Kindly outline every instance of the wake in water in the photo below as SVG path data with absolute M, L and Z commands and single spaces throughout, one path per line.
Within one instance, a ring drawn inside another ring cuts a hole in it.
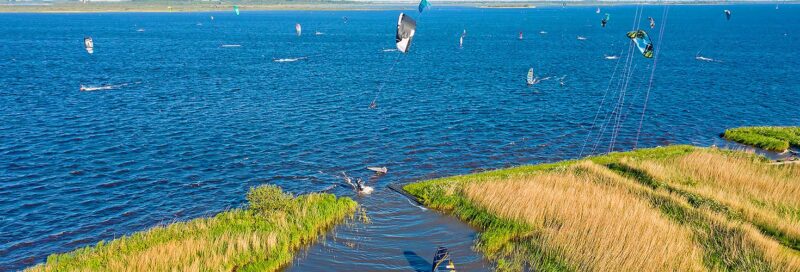
M 89 86 L 81 84 L 80 87 L 80 91 L 85 92 L 108 90 L 118 89 L 128 85 L 131 85 L 131 83 L 122 83 L 124 84 L 111 85 L 91 86 Z M 141 82 L 136 82 L 132 84 L 137 84 Z
M 393 52 L 397 51 L 397 49 L 383 49 L 382 52 Z
M 619 59 L 619 56 L 615 55 L 604 55 L 604 59 L 609 60 L 615 60 Z
M 298 58 L 287 58 L 273 59 L 274 62 L 282 63 L 285 62 L 293 62 L 301 60 L 304 60 L 308 58 L 306 57 L 300 57 Z
M 711 58 L 706 57 L 699 55 L 698 55 L 694 58 L 699 61 L 712 62 L 722 62 L 722 61 Z
M 223 48 L 232 48 L 241 47 L 241 45 L 237 44 L 224 44 L 220 46 Z

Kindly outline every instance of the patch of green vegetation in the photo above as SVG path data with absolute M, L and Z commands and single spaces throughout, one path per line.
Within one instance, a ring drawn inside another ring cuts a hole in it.
M 796 147 L 800 147 L 800 127 L 740 127 L 726 130 L 723 135 L 724 138 L 739 143 L 752 146 L 766 150 L 780 152 L 784 152 L 791 146 Z
M 280 188 L 268 185 L 250 189 L 247 196 L 250 206 L 246 209 L 236 209 L 220 213 L 210 218 L 202 218 L 161 226 L 109 241 L 101 241 L 96 245 L 75 250 L 67 253 L 50 255 L 45 263 L 26 269 L 30 271 L 183 271 L 274 271 L 291 262 L 293 253 L 301 247 L 312 242 L 332 226 L 348 217 L 352 217 L 357 208 L 357 203 L 349 198 L 337 198 L 331 194 L 311 194 L 295 196 L 282 192 Z

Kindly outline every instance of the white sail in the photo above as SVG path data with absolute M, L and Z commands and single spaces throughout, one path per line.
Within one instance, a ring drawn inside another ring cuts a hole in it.
M 295 31 L 296 29 L 297 36 L 301 36 L 302 30 L 302 28 L 300 24 L 298 22 L 295 27 Z
M 89 36 L 88 36 L 84 38 L 85 51 L 86 50 L 89 54 L 93 54 L 93 41 L 91 37 Z
M 534 78 L 534 72 L 533 68 L 530 68 L 528 72 L 526 81 L 528 85 L 533 85 L 535 83 Z
M 463 46 L 463 34 L 460 38 L 459 43 L 459 47 L 462 48 Z
M 403 53 L 407 52 L 410 46 L 412 40 L 415 33 L 416 26 L 416 22 L 412 18 L 408 16 L 401 12 L 398 19 L 398 25 L 396 35 L 396 45 L 398 50 Z

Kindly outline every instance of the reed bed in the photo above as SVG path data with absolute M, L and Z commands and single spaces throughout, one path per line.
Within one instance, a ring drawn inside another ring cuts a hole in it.
M 316 239 L 333 225 L 354 214 L 358 205 L 350 198 L 337 198 L 330 194 L 311 194 L 294 197 L 273 186 L 264 186 L 252 189 L 248 194 L 249 208 L 223 212 L 211 218 L 202 218 L 160 226 L 128 236 L 61 254 L 50 255 L 44 263 L 26 270 L 30 271 L 274 271 L 291 261 L 293 252 Z
M 525 178 L 466 185 L 464 191 L 466 196 L 491 212 L 500 216 L 526 222 L 541 232 L 540 238 L 545 249 L 554 252 L 557 256 L 582 271 L 641 271 L 658 267 L 668 271 L 702 271 L 701 250 L 694 242 L 690 231 L 662 216 L 645 201 L 621 188 L 598 184 L 594 176 L 582 176 L 566 172 L 562 173 L 549 173 Z
M 800 196 L 800 176 L 796 175 L 798 171 L 796 166 L 776 166 L 763 163 L 746 156 L 727 155 L 719 152 L 699 151 L 663 162 L 646 161 L 642 162 L 622 162 L 640 170 L 675 189 L 712 203 L 729 217 L 745 219 L 766 233 L 790 247 L 800 250 Z
M 791 165 L 769 165 L 766 159 L 747 153 L 682 146 L 665 147 L 610 154 L 581 160 L 520 167 L 408 184 L 404 189 L 417 197 L 427 206 L 450 213 L 482 230 L 474 246 L 502 271 L 536 270 L 546 271 L 800 271 L 800 252 L 793 245 L 791 231 L 798 226 L 795 213 L 799 168 Z

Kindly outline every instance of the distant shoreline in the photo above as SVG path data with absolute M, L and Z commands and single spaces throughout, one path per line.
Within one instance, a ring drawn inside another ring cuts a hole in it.
M 85 4 L 72 2 L 70 3 L 50 3 L 0 4 L 0 13 L 135 13 L 159 13 L 182 12 L 218 12 L 231 11 L 233 4 L 224 4 L 218 5 L 206 3 L 172 4 L 163 3 L 99 2 Z M 243 12 L 252 11 L 365 11 L 388 10 L 414 10 L 417 6 L 413 3 L 380 3 L 366 2 L 362 3 L 348 2 L 343 4 L 323 3 L 276 4 L 246 4 L 238 5 Z M 499 9 L 510 9 L 552 7 L 560 7 L 562 2 L 544 2 L 532 1 L 528 2 L 485 3 L 477 2 L 455 2 L 439 3 L 436 7 L 457 7 Z M 800 3 L 796 2 L 767 3 L 761 2 L 735 2 L 701 1 L 697 2 L 636 3 L 573 3 L 566 6 L 571 7 L 603 6 L 646 5 L 724 5 L 755 4 L 766 5 L 779 4 L 783 5 Z

